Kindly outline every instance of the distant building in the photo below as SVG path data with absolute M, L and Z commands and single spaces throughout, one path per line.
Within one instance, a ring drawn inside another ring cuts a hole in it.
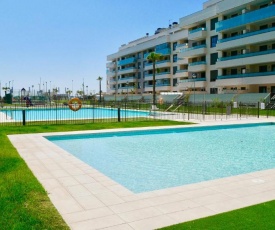
M 243 1 L 233 0 L 209 0 L 203 4 L 203 10 L 197 12 L 179 19 L 179 23 L 174 22 L 167 28 L 158 28 L 153 35 L 146 34 L 146 36 L 122 45 L 117 52 L 107 56 L 107 94 L 123 94 L 128 89 L 140 94 L 152 93 L 152 64 L 145 59 L 150 52 L 156 52 L 163 55 L 164 59 L 157 63 L 158 72 L 156 76 L 156 92 L 181 92 L 194 90 L 198 93 L 218 94 L 227 93 L 256 93 L 275 92 L 275 3 L 270 0 L 247 0 Z

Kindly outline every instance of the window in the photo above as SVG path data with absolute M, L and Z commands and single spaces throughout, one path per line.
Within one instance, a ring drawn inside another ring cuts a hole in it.
M 259 51 L 265 51 L 269 48 L 268 47 L 267 45 L 264 45 L 259 47 Z
M 268 70 L 267 65 L 263 66 L 259 66 L 259 72 L 267 72 Z
M 238 34 L 238 32 L 233 32 L 232 34 L 231 32 L 231 37 L 237 36 Z
M 218 74 L 218 70 L 213 70 L 211 71 L 210 72 L 210 81 L 212 82 L 216 81 Z
M 238 51 L 231 51 L 231 56 L 237 56 L 238 55 Z
M 238 14 L 238 13 L 231 15 L 231 18 L 233 18 L 239 15 Z
M 238 74 L 238 70 L 236 69 L 231 69 L 231 75 L 237 75 Z
M 210 88 L 210 94 L 217 94 L 218 92 L 218 88 Z
M 173 62 L 177 62 L 177 54 L 174 54 L 173 57 Z
M 173 51 L 175 51 L 177 46 L 177 42 L 174 42 L 173 45 Z
M 273 24 L 272 22 L 272 27 L 275 27 L 275 21 Z
M 173 79 L 173 86 L 177 86 L 177 79 Z
M 259 93 L 267 93 L 267 87 L 265 86 L 259 86 Z
M 173 75 L 175 75 L 177 71 L 177 66 L 174 66 L 173 69 Z
M 275 65 L 272 65 L 271 67 L 272 71 L 275 71 Z
M 275 44 L 272 44 L 272 49 L 275 49 Z
M 264 4 L 259 7 L 260 9 L 263 8 L 268 7 L 268 4 Z
M 218 21 L 218 18 L 215 18 L 211 19 L 211 20 L 210 24 L 211 22 L 210 27 L 211 31 L 214 30 L 215 30 L 215 25 Z
M 212 36 L 211 39 L 211 48 L 213 47 L 217 47 L 216 46 L 218 39 L 218 35 L 214 35 L 216 36 Z
M 218 53 L 212 53 L 210 56 L 210 65 L 215 65 L 217 61 L 218 57 Z
M 263 30 L 268 28 L 268 27 L 267 23 L 266 25 L 263 25 L 258 28 L 261 30 Z
M 138 62 L 138 69 L 142 68 L 141 67 L 141 62 Z

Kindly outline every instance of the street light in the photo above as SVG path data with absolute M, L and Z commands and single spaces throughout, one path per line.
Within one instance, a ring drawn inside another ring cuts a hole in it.
M 195 104 L 195 79 L 197 78 L 197 74 L 196 73 L 192 73 L 192 78 L 194 82 L 194 106 Z

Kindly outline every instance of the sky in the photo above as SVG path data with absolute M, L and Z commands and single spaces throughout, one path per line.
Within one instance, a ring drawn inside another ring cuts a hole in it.
M 180 18 L 203 9 L 202 5 L 205 0 L 140 0 L 136 1 L 132 0 L 0 0 L 0 77 L 1 87 L 13 87 L 15 91 L 23 88 L 36 90 L 49 90 L 58 87 L 62 94 L 67 88 L 74 91 L 81 90 L 84 84 L 85 93 L 97 93 L 99 89 L 99 83 L 96 79 L 101 75 L 102 79 L 102 92 L 106 91 L 106 71 L 107 55 L 116 53 L 121 45 L 137 39 L 147 34 L 152 35 L 158 27 L 168 27 L 170 22 L 178 22 Z M 1 89 L 1 95 L 5 94 Z

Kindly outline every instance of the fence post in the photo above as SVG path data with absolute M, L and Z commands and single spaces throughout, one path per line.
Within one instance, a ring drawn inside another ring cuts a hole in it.
M 118 107 L 118 122 L 122 121 L 121 120 L 121 118 L 120 107 Z
M 260 102 L 258 102 L 258 117 L 259 119 L 260 111 Z
M 22 109 L 23 122 L 23 126 L 27 125 L 26 124 L 26 115 L 25 117 L 26 113 L 25 112 L 27 111 L 23 110 Z

